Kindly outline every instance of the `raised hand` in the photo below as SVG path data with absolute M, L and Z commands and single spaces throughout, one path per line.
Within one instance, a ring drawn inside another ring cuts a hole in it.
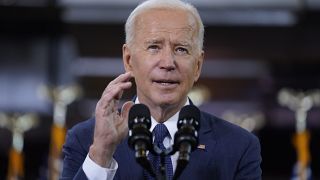
M 129 81 L 132 77 L 130 72 L 126 72 L 128 73 L 122 74 L 108 84 L 96 106 L 95 115 L 96 123 L 95 121 L 94 139 L 89 151 L 89 157 L 98 164 L 103 167 L 109 167 L 114 152 L 117 146 L 123 138 L 127 135 L 128 131 L 128 125 L 127 121 L 128 117 L 128 113 L 134 102 L 129 101 L 125 103 L 122 107 L 121 115 L 118 111 L 118 104 L 124 90 L 129 89 L 133 84 Z

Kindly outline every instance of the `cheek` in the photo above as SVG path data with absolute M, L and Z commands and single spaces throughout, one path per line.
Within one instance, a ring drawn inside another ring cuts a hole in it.
M 132 76 L 136 78 L 137 77 L 139 77 L 139 73 L 141 72 L 140 69 L 141 69 L 141 65 L 144 65 L 138 60 L 141 59 L 137 56 L 132 56 Z
M 141 61 L 143 60 L 137 61 L 137 59 L 134 63 L 133 61 L 132 72 L 133 72 L 132 74 L 134 78 L 139 79 L 142 81 L 147 78 L 149 77 L 149 72 L 151 69 L 151 65 L 146 62 L 147 61 Z
M 197 79 L 197 74 L 195 68 L 193 68 L 189 67 L 187 71 L 186 69 L 184 76 L 185 82 L 185 86 L 188 86 L 186 87 L 191 88 L 196 81 Z
M 181 65 L 182 71 L 185 72 L 185 76 L 188 76 L 189 80 L 191 80 L 190 78 L 194 79 L 195 75 L 196 77 L 197 68 L 197 64 L 193 61 L 189 60 L 191 61 L 186 62 L 188 63 L 185 62 Z
M 193 80 L 196 81 L 197 81 L 198 77 L 199 76 L 201 71 L 200 70 L 200 65 L 199 61 L 195 61 L 193 65 L 193 71 L 192 69 L 193 75 Z

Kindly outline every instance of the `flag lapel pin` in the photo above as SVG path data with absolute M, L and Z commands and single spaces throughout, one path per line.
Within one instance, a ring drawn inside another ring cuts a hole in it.
M 205 150 L 206 146 L 203 144 L 199 144 L 197 148 L 200 149 Z

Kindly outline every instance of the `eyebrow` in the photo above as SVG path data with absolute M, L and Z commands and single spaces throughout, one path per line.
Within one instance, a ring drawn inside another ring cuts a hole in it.
M 163 42 L 163 40 L 159 39 L 150 39 L 152 40 L 148 40 L 143 44 L 158 44 Z
M 183 46 L 188 48 L 192 48 L 192 46 L 189 42 L 183 41 L 181 42 L 175 42 L 174 45 L 177 46 Z
M 190 46 L 190 43 L 186 42 L 177 42 L 173 44 L 177 45 L 188 46 Z
M 173 45 L 176 46 L 182 46 L 190 48 L 192 48 L 192 46 L 190 42 L 184 41 L 176 41 L 178 42 L 173 42 Z M 160 44 L 164 41 L 161 39 L 152 39 L 148 40 L 144 43 L 145 45 L 156 44 Z

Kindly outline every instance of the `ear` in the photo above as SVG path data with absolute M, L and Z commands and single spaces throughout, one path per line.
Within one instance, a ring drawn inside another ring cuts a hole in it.
M 194 82 L 197 82 L 200 76 L 202 68 L 204 57 L 204 51 L 202 50 L 197 59 L 195 70 Z
M 126 72 L 132 72 L 131 58 L 131 54 L 129 46 L 126 44 L 124 44 L 122 49 L 123 59 L 124 67 Z

